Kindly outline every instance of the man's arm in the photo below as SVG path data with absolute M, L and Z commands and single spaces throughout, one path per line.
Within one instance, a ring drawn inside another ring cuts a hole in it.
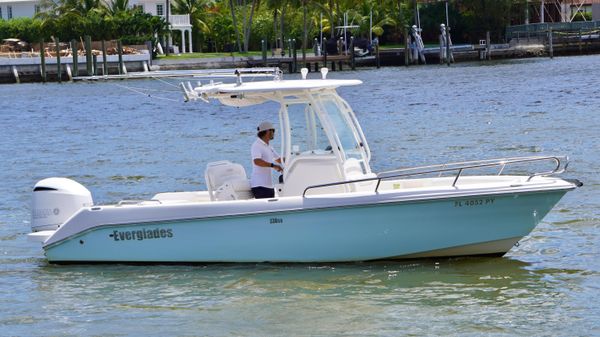
M 277 164 L 267 162 L 262 159 L 258 158 L 255 158 L 253 161 L 255 165 L 259 166 L 260 167 L 273 167 L 276 171 L 281 172 L 283 170 L 281 166 Z M 280 162 L 280 159 L 276 160 L 276 161 Z

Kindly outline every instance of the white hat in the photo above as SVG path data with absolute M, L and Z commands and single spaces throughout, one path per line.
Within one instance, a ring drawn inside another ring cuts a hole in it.
M 275 128 L 272 123 L 271 123 L 267 121 L 262 121 L 257 128 L 258 132 L 266 131 L 271 129 L 275 129 Z

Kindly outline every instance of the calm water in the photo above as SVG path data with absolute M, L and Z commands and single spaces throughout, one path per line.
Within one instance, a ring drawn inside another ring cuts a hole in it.
M 372 263 L 311 265 L 282 265 L 274 264 L 186 266 L 55 266 L 46 264 L 40 245 L 25 241 L 29 230 L 30 190 L 37 180 L 51 176 L 68 176 L 89 187 L 97 204 L 148 197 L 159 191 L 203 189 L 203 170 L 208 161 L 227 159 L 247 164 L 254 126 L 263 119 L 275 119 L 276 112 L 268 107 L 237 109 L 199 103 L 182 103 L 176 88 L 157 81 L 0 86 L 0 335 L 200 335 L 221 336 L 256 335 L 368 335 L 600 335 L 600 137 L 599 56 L 509 61 L 497 63 L 366 70 L 329 74 L 336 78 L 360 78 L 365 85 L 340 91 L 355 109 L 372 148 L 374 170 L 461 160 L 525 155 L 568 154 L 572 163 L 566 176 L 582 179 L 586 186 L 568 194 L 530 235 L 503 258 L 464 258 Z M 119 85 L 157 89 L 152 99 L 132 92 Z

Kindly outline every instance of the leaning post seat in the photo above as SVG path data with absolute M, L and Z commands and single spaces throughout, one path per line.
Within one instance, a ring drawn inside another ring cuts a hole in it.
M 245 170 L 242 165 L 228 161 L 219 161 L 208 163 L 205 172 L 205 178 L 208 190 L 211 200 L 229 200 L 250 199 L 252 198 L 252 194 L 249 182 Z

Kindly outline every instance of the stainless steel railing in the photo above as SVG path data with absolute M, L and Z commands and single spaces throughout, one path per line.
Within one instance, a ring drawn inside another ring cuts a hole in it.
M 465 170 L 471 170 L 498 166 L 499 169 L 496 175 L 502 175 L 507 165 L 512 165 L 525 163 L 540 162 L 548 161 L 554 164 L 551 170 L 529 174 L 527 181 L 537 176 L 546 176 L 558 174 L 565 172 L 568 166 L 569 161 L 567 156 L 532 156 L 528 157 L 520 157 L 504 158 L 474 161 L 459 162 L 408 168 L 386 171 L 379 173 L 377 177 L 337 182 L 308 186 L 303 193 L 304 198 L 309 190 L 314 189 L 330 187 L 370 181 L 377 181 L 374 192 L 377 193 L 382 180 L 386 180 L 396 178 L 404 178 L 412 176 L 434 174 L 438 173 L 438 177 L 441 177 L 444 173 L 455 172 L 452 187 L 455 187 L 459 179 Z

